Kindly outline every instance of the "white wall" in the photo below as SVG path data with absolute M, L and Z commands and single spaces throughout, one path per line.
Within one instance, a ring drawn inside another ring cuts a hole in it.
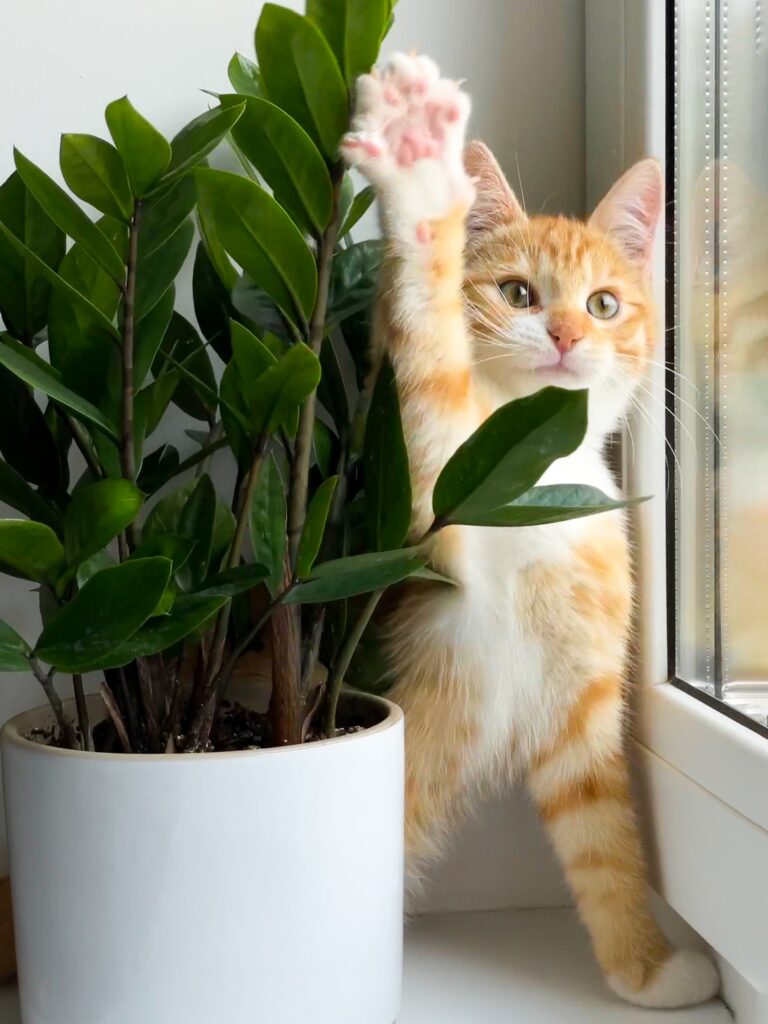
M 0 181 L 11 172 L 13 144 L 50 173 L 57 174 L 58 136 L 63 130 L 104 134 L 103 109 L 109 101 L 128 92 L 135 106 L 169 136 L 207 106 L 200 88 L 226 90 L 226 66 L 234 50 L 253 56 L 253 30 L 261 5 L 247 0 L 224 0 L 218 4 L 187 0 L 1 0 L 0 37 L 3 41 L 2 114 L 0 121 Z M 516 188 L 520 182 L 528 208 L 582 212 L 584 189 L 584 0 L 399 0 L 396 25 L 384 50 L 417 48 L 433 55 L 450 76 L 465 78 L 474 100 L 473 132 L 493 148 Z M 523 800 L 490 804 L 458 841 L 456 855 L 439 873 L 433 899 L 439 908 L 557 903 L 563 899 L 558 876 Z M 37 634 L 36 601 L 23 584 L 0 576 L 0 615 L 31 639 Z M 27 677 L 0 677 L 0 721 L 41 700 L 36 683 Z M 4 839 L 0 830 L 0 872 L 4 861 Z M 188 284 L 181 304 L 189 309 Z

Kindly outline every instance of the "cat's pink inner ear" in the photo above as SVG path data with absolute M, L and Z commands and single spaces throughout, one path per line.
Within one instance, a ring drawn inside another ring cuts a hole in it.
M 591 226 L 611 236 L 630 260 L 648 270 L 652 254 L 654 238 L 663 206 L 663 180 L 660 166 L 656 160 L 646 159 L 636 164 L 623 175 L 598 205 L 589 222 Z
M 476 198 L 468 216 L 467 225 L 471 233 L 487 231 L 499 225 L 520 219 L 526 216 L 515 196 L 494 156 L 484 143 L 476 140 L 469 143 L 465 151 L 464 158 L 465 167 L 469 175 L 475 180 Z

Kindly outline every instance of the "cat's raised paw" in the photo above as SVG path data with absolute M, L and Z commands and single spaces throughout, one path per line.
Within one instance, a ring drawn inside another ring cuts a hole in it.
M 707 1001 L 717 994 L 720 984 L 718 972 L 714 963 L 706 954 L 688 949 L 674 951 L 649 982 L 640 990 L 631 989 L 619 978 L 614 976 L 607 979 L 612 990 L 623 999 L 638 1006 L 656 1009 L 672 1009 L 700 1004 Z
M 455 207 L 468 209 L 474 198 L 474 187 L 464 168 L 463 155 L 466 126 L 470 111 L 470 101 L 457 82 L 442 78 L 436 65 L 428 57 L 397 54 L 383 70 L 358 78 L 356 108 L 351 132 L 342 139 L 341 151 L 348 164 L 356 167 L 377 188 L 386 212 L 396 212 L 398 219 L 418 223 L 446 215 Z

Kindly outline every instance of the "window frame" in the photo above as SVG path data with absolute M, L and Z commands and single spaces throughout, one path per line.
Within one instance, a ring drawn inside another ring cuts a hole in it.
M 768 890 L 764 884 L 768 853 L 768 744 L 764 727 L 702 693 L 675 674 L 674 557 L 667 539 L 674 536 L 674 508 L 666 500 L 666 440 L 674 436 L 666 388 L 673 374 L 652 366 L 648 384 L 658 400 L 646 406 L 649 423 L 635 417 L 624 445 L 623 478 L 628 493 L 654 496 L 638 507 L 633 516 L 637 578 L 637 650 L 633 665 L 634 703 L 631 719 L 630 753 L 637 766 L 644 821 L 654 868 L 655 886 L 667 902 L 756 990 L 768 993 Z M 586 0 L 587 198 L 590 209 L 623 170 L 646 155 L 659 158 L 672 182 L 674 147 L 665 145 L 673 122 L 667 106 L 667 86 L 674 74 L 677 0 Z M 666 232 L 659 232 L 653 268 L 659 316 L 658 362 L 675 353 L 665 338 L 674 294 L 674 261 L 669 259 L 674 223 L 670 214 Z

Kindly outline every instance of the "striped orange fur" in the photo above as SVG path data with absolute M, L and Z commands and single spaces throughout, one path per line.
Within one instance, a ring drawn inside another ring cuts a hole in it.
M 433 564 L 456 579 L 457 587 L 413 585 L 388 619 L 389 646 L 397 680 L 390 694 L 406 711 L 407 838 L 410 882 L 418 881 L 476 792 L 502 778 L 525 776 L 562 864 L 608 981 L 623 997 L 647 1005 L 679 1005 L 707 998 L 713 991 L 713 969 L 694 954 L 671 953 L 648 908 L 645 860 L 631 801 L 623 745 L 626 658 L 633 589 L 623 515 L 614 511 L 594 518 L 516 530 L 452 527 L 433 538 Z M 646 160 L 621 179 L 588 221 L 526 216 L 486 147 L 474 143 L 462 158 L 469 99 L 425 58 L 397 56 L 384 74 L 360 79 L 354 131 L 343 141 L 343 154 L 376 186 L 388 255 L 382 276 L 375 352 L 387 352 L 395 372 L 413 483 L 412 533 L 419 538 L 432 522 L 431 496 L 438 474 L 456 448 L 501 404 L 551 385 L 589 389 L 589 429 L 580 450 L 550 467 L 542 482 L 588 484 L 617 493 L 603 457 L 604 438 L 620 423 L 655 342 L 648 272 L 651 243 L 662 204 L 658 165 Z M 607 294 L 611 318 L 596 316 L 595 297 Z M 519 305 L 520 284 L 528 300 Z

